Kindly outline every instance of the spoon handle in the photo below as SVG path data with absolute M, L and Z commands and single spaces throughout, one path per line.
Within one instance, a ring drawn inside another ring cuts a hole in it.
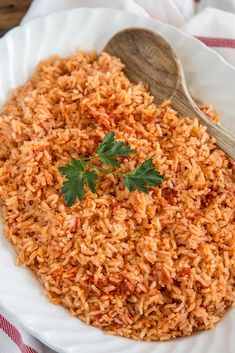
M 176 110 L 180 112 L 181 116 L 189 117 L 192 118 L 197 117 L 201 123 L 207 127 L 207 132 L 216 139 L 217 144 L 223 151 L 227 153 L 228 156 L 235 160 L 235 137 L 233 133 L 219 125 L 218 125 L 208 118 L 198 107 L 193 100 L 188 91 L 184 80 L 181 81 L 171 97 L 171 101 L 172 107 Z

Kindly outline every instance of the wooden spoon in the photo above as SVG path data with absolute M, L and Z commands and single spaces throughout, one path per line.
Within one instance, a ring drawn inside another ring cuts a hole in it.
M 162 103 L 165 99 L 170 99 L 173 108 L 178 111 L 180 116 L 193 118 L 197 117 L 201 123 L 207 126 L 208 133 L 215 138 L 218 146 L 235 161 L 235 136 L 229 131 L 211 121 L 197 106 L 193 100 L 187 88 L 185 79 L 181 63 L 175 52 L 168 42 L 160 36 L 155 33 L 145 29 L 139 28 L 131 28 L 118 32 L 108 43 L 103 50 L 111 55 L 119 57 L 125 66 L 124 71 L 131 82 L 136 83 L 141 81 L 148 84 L 152 95 L 154 96 L 156 104 Z

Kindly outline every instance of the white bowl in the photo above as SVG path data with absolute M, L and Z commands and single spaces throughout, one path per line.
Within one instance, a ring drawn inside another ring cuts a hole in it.
M 175 49 L 181 59 L 190 91 L 194 97 L 204 102 L 212 104 L 221 115 L 223 125 L 231 130 L 235 131 L 235 101 L 234 97 L 235 87 L 235 70 L 217 54 L 196 39 L 192 38 L 176 28 L 157 21 L 136 16 L 128 13 L 107 9 L 79 9 L 52 14 L 47 17 L 31 21 L 25 25 L 12 30 L 0 40 L 0 105 L 8 98 L 12 89 L 24 83 L 32 72 L 39 61 L 53 54 L 68 55 L 73 53 L 77 47 L 87 50 L 94 49 L 101 51 L 105 44 L 118 30 L 129 27 L 144 27 L 157 32 L 168 40 Z M 86 325 L 74 318 L 62 307 L 51 304 L 42 294 L 42 288 L 34 277 L 28 270 L 14 266 L 15 254 L 10 244 L 5 239 L 0 228 L 0 304 L 13 314 L 24 327 L 35 336 L 58 352 L 69 353 L 194 353 L 234 353 L 235 337 L 232 333 L 235 328 L 235 313 L 231 310 L 213 330 L 192 335 L 191 337 L 183 338 L 168 342 L 138 342 L 119 337 L 107 336 L 100 330 Z

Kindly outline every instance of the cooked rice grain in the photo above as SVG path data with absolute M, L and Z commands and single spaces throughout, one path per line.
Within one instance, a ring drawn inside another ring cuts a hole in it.
M 122 72 L 123 66 L 119 60 L 106 54 L 80 53 L 70 58 L 53 57 L 41 63 L 29 81 L 13 93 L 12 97 L 4 106 L 0 116 L 0 197 L 6 237 L 12 242 L 17 253 L 17 263 L 29 267 L 41 281 L 50 300 L 69 309 L 71 313 L 86 322 L 110 333 L 142 340 L 164 340 L 189 335 L 194 331 L 212 328 L 234 302 L 235 248 L 234 211 L 235 207 L 234 164 L 223 152 L 216 147 L 215 142 L 197 120 L 181 119 L 166 101 L 157 107 L 143 84 L 132 85 Z M 87 190 L 85 199 L 67 208 L 59 190 L 64 180 L 57 167 L 66 163 L 72 156 L 77 158 L 94 153 L 98 145 L 108 131 L 114 131 L 117 138 L 135 147 L 136 153 L 125 159 L 121 171 L 126 172 L 152 156 L 156 168 L 164 175 L 165 180 L 160 188 L 151 188 L 148 195 L 134 191 L 129 193 L 118 176 L 101 174 L 96 195 Z M 203 106 L 204 111 L 217 121 L 217 116 L 209 107 Z

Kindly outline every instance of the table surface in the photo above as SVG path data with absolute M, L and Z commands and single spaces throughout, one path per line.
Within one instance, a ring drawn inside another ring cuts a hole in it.
M 26 12 L 32 1 L 33 0 L 0 0 L 0 37 L 10 29 L 18 25 L 21 19 L 24 15 Z

